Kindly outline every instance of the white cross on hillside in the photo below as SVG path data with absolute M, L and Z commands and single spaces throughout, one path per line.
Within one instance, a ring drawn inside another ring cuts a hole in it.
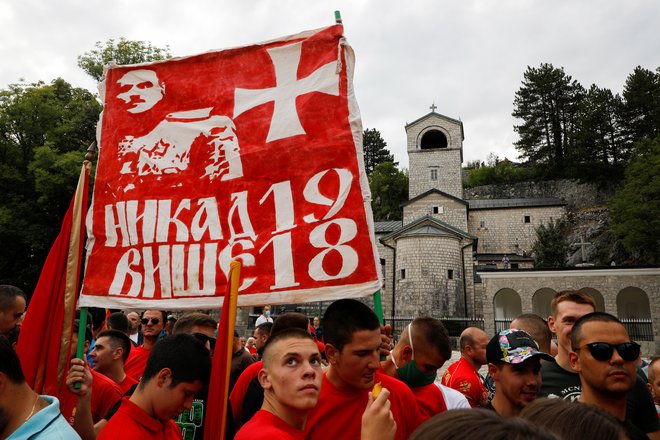
M 296 97 L 313 92 L 319 92 L 339 96 L 339 77 L 336 71 L 336 62 L 331 62 L 319 68 L 303 79 L 297 79 L 298 68 L 300 60 L 302 43 L 300 42 L 267 50 L 275 69 L 276 87 L 261 89 L 247 89 L 239 88 L 235 89 L 233 118 L 251 109 L 274 100 L 274 109 L 266 141 L 269 142 L 305 133 L 299 119 L 296 107 Z

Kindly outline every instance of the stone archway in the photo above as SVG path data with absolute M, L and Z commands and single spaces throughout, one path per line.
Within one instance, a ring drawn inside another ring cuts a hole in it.
M 596 304 L 596 311 L 602 312 L 606 312 L 605 306 L 605 302 L 602 294 L 597 290 L 593 288 L 588 287 L 584 287 L 579 290 L 587 294 L 593 298 Z
M 630 286 L 621 290 L 617 295 L 616 301 L 617 303 L 617 312 L 618 316 L 628 331 L 630 338 L 636 341 L 653 341 L 654 337 L 653 326 L 649 298 L 645 291 L 639 288 Z
M 447 136 L 441 131 L 436 129 L 433 129 L 426 132 L 422 135 L 420 148 L 423 150 L 430 149 L 447 148 L 448 144 Z
M 545 320 L 551 313 L 551 302 L 556 292 L 552 289 L 548 288 L 541 288 L 535 292 L 532 298 L 532 312 L 540 316 Z
M 510 322 L 516 317 L 522 314 L 522 304 L 520 296 L 515 290 L 509 288 L 505 288 L 498 291 L 495 295 L 493 301 L 495 321 L 495 326 L 496 332 L 509 328 Z

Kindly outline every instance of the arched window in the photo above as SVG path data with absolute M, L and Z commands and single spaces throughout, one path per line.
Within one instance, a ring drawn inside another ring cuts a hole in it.
M 447 138 L 444 133 L 438 130 L 430 130 L 422 136 L 421 143 L 421 150 L 430 149 L 447 148 L 448 144 Z

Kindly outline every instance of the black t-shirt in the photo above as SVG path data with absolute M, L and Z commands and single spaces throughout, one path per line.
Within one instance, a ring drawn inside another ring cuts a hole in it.
M 555 362 L 544 362 L 541 367 L 542 382 L 539 397 L 559 397 L 572 402 L 579 400 L 581 392 L 580 374 L 565 370 Z M 640 430 L 646 433 L 651 433 L 660 430 L 660 425 L 651 394 L 641 378 L 636 375 L 636 383 L 628 394 L 627 398 L 626 419 Z

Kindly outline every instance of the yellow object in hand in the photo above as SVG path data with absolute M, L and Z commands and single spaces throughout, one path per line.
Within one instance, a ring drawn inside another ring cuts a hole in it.
M 380 393 L 382 389 L 382 382 L 379 382 L 375 384 L 372 391 L 372 395 L 374 399 L 376 399 Z

